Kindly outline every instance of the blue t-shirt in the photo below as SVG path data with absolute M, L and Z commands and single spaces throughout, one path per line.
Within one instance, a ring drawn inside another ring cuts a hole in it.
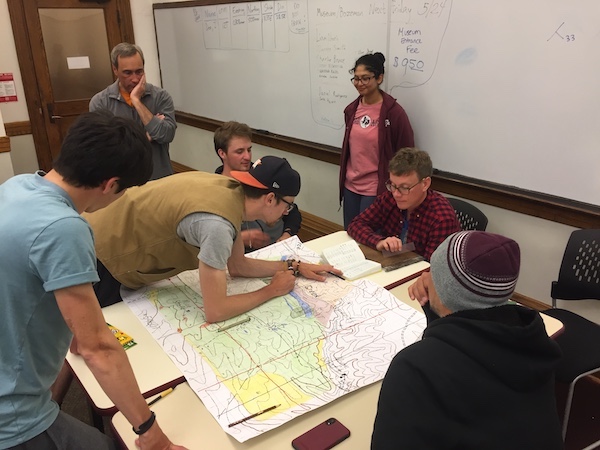
M 57 417 L 59 408 L 51 399 L 50 388 L 61 368 L 72 337 L 58 307 L 53 291 L 59 289 L 98 281 L 92 229 L 78 213 L 72 201 L 63 189 L 43 178 L 43 171 L 35 174 L 15 176 L 0 186 L 0 416 L 0 448 L 15 446 L 34 437 L 47 429 Z

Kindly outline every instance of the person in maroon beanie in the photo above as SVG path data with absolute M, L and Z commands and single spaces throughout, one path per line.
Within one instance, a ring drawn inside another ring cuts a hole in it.
M 548 337 L 539 312 L 508 302 L 517 282 L 520 265 L 520 251 L 517 242 L 500 235 L 478 231 L 464 231 L 450 235 L 431 256 L 431 271 L 423 274 L 409 290 L 411 297 L 422 303 L 429 302 L 432 310 L 441 317 L 427 325 L 422 340 L 404 349 L 395 356 L 383 381 L 372 438 L 371 450 L 398 449 L 447 449 L 476 450 L 534 449 L 557 450 L 563 446 L 554 393 L 554 370 L 561 357 L 559 346 Z

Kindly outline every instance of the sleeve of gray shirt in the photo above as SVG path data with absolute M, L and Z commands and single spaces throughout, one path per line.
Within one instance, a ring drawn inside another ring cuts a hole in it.
M 102 93 L 98 93 L 94 95 L 90 101 L 88 108 L 90 112 L 96 111 L 105 108 L 106 106 L 102 104 Z
M 173 141 L 175 135 L 175 131 L 177 127 L 175 116 L 175 112 L 173 100 L 166 90 L 153 86 L 153 92 L 152 96 L 148 96 L 142 97 L 142 101 L 154 116 L 145 127 L 146 130 L 154 141 L 163 144 L 167 144 Z M 162 114 L 165 118 L 159 119 L 155 114 Z
M 236 237 L 236 231 L 234 226 L 227 220 L 219 216 L 208 213 L 194 213 L 187 216 L 178 224 L 177 231 L 178 236 L 188 243 L 199 248 L 198 259 L 209 266 L 219 270 L 225 270 L 228 260 L 231 255 L 233 244 Z

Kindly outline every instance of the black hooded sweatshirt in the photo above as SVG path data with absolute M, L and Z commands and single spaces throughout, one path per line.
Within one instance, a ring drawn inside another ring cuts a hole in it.
M 383 381 L 372 439 L 372 450 L 398 449 L 515 450 L 551 450 L 563 448 L 554 392 L 554 370 L 561 357 L 560 348 L 547 335 L 539 313 L 520 306 L 507 305 L 488 309 L 460 311 L 434 321 L 426 328 L 422 340 L 406 348 L 395 356 Z

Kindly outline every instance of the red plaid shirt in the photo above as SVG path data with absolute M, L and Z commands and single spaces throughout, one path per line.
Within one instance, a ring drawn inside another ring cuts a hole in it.
M 460 230 L 460 226 L 454 210 L 446 198 L 437 192 L 429 190 L 425 199 L 410 215 L 407 236 L 407 242 L 414 242 L 416 253 L 423 256 L 428 261 L 435 250 L 443 241 L 449 235 Z M 347 233 L 359 243 L 375 248 L 378 242 L 390 236 L 400 236 L 403 225 L 403 215 L 390 192 L 386 191 L 378 196 L 373 204 L 352 220 L 348 227 Z

